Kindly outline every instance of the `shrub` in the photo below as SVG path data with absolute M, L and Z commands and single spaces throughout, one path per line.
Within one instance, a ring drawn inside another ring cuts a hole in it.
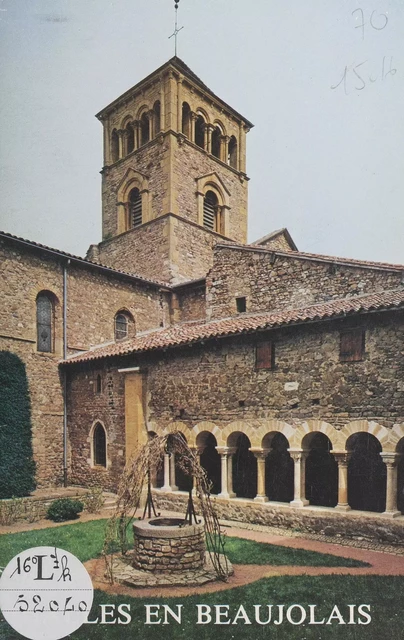
M 89 489 L 83 497 L 84 509 L 90 513 L 99 513 L 101 510 L 105 502 L 105 498 L 103 494 L 103 488 L 98 486 L 92 486 L 94 487 L 89 487 Z
M 9 351 L 0 351 L 0 498 L 22 497 L 30 494 L 35 487 L 35 464 L 33 460 L 30 403 L 27 378 L 24 364 L 19 357 Z
M 61 522 L 63 521 L 76 519 L 80 516 L 77 515 L 83 510 L 83 503 L 79 501 L 68 498 L 62 498 L 56 500 L 52 502 L 48 509 L 47 514 L 47 518 L 56 522 Z
M 34 501 L 27 498 L 11 498 L 13 499 L 0 500 L 0 525 L 6 526 L 13 524 L 17 521 L 22 520 L 26 520 L 31 523 L 35 521 L 39 520 L 40 514 L 38 509 Z

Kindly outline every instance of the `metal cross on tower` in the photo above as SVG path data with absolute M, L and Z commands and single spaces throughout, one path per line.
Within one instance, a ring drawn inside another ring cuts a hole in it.
M 175 28 L 173 34 L 169 35 L 169 39 L 173 37 L 175 38 L 175 56 L 177 56 L 177 36 L 179 32 L 180 31 L 184 28 L 183 26 L 179 28 L 178 27 L 177 19 L 178 5 L 180 0 L 175 0 Z

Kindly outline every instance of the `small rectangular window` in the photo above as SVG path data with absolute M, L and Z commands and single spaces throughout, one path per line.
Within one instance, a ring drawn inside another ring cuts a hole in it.
M 265 341 L 267 342 L 262 342 L 256 345 L 256 369 L 273 369 L 275 362 L 275 352 L 274 343 L 270 341 Z
M 363 360 L 365 351 L 365 331 L 361 328 L 357 328 L 355 329 L 347 330 L 340 332 L 340 362 L 354 362 Z
M 236 298 L 236 304 L 237 312 L 240 313 L 245 313 L 246 311 L 246 297 L 240 297 Z

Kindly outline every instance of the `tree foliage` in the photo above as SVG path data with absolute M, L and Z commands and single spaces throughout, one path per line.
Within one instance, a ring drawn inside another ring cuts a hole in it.
M 35 488 L 35 463 L 33 459 L 30 401 L 27 378 L 24 364 L 19 357 L 9 351 L 0 351 L 0 498 L 6 498 L 26 496 Z

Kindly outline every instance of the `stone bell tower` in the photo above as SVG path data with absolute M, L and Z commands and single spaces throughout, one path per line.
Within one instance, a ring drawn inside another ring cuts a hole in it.
M 113 267 L 145 277 L 176 283 L 204 277 L 212 264 L 212 249 L 216 243 L 227 240 L 245 244 L 247 237 L 247 209 L 246 134 L 253 125 L 213 93 L 178 57 L 174 57 L 102 110 L 97 116 L 104 128 L 104 166 L 102 174 L 103 241 L 89 248 L 88 257 Z

